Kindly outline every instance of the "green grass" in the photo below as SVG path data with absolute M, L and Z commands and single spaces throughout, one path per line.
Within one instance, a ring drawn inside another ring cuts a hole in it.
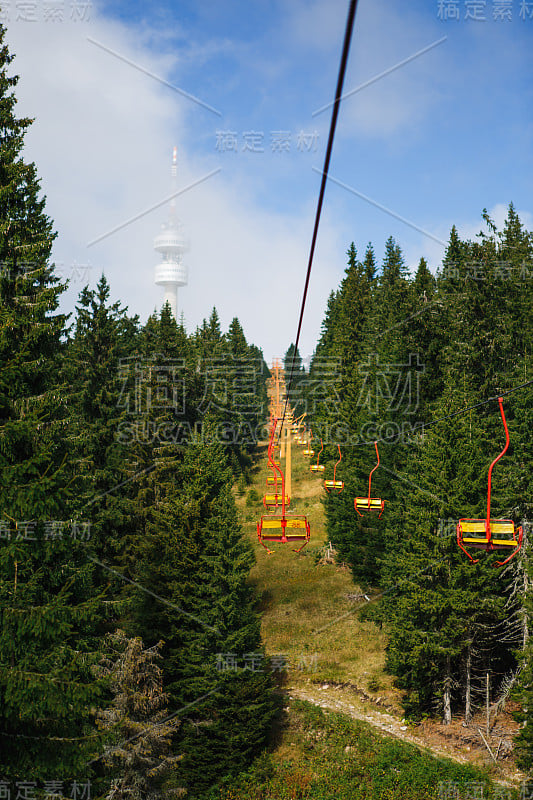
M 464 766 L 421 752 L 413 746 L 379 735 L 368 725 L 336 713 L 323 710 L 304 702 L 294 701 L 284 722 L 281 738 L 277 750 L 258 759 L 251 770 L 209 794 L 209 800 L 348 800 L 434 800 L 447 797 L 467 798 L 482 797 L 487 800 L 498 797 L 517 798 L 517 792 L 501 795 L 495 789 L 484 773 L 472 767 Z
M 251 573 L 250 579 L 260 597 L 262 618 L 262 634 L 268 655 L 285 655 L 288 661 L 288 684 L 293 686 L 306 684 L 309 680 L 348 682 L 356 685 L 370 694 L 385 698 L 390 705 L 400 710 L 398 693 L 392 689 L 392 677 L 384 673 L 386 635 L 371 622 L 358 620 L 359 604 L 347 599 L 346 595 L 358 592 L 348 569 L 332 565 L 317 566 L 315 557 L 326 541 L 322 479 L 309 471 L 309 460 L 302 456 L 300 448 L 293 447 L 293 488 L 290 511 L 306 514 L 311 524 L 311 541 L 298 556 L 289 545 L 272 545 L 274 555 L 270 555 L 257 541 L 256 524 L 264 510 L 262 506 L 266 475 L 266 449 L 245 496 L 236 499 L 243 526 L 256 552 L 256 564 Z M 254 493 L 260 500 L 253 503 Z

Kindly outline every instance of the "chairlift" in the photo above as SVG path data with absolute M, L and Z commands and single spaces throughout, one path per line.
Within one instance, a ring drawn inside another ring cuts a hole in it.
M 310 540 L 310 526 L 306 516 L 299 514 L 286 514 L 285 510 L 290 500 L 285 494 L 285 478 L 280 466 L 272 461 L 269 463 L 280 477 L 281 483 L 281 497 L 277 493 L 273 496 L 265 495 L 263 502 L 267 508 L 267 499 L 273 499 L 275 507 L 281 506 L 281 514 L 262 516 L 257 524 L 257 532 L 259 542 L 270 555 L 273 551 L 264 542 L 285 544 L 292 542 L 301 542 L 301 546 L 294 551 L 299 553 Z M 271 444 L 275 433 L 276 423 L 272 430 Z M 272 450 L 269 445 L 269 456 Z
M 333 492 L 340 493 L 344 488 L 344 482 L 336 479 L 336 470 L 338 465 L 342 459 L 340 445 L 338 445 L 339 458 L 334 467 L 334 472 L 333 479 L 324 479 L 324 488 L 329 492 Z
M 354 500 L 354 507 L 357 513 L 362 516 L 361 511 L 380 511 L 378 519 L 381 517 L 384 509 L 384 500 L 380 498 L 371 498 L 371 483 L 372 475 L 378 467 L 380 463 L 377 441 L 374 442 L 378 461 L 376 465 L 370 473 L 369 478 L 368 497 L 356 497 Z
M 265 508 L 269 511 L 281 507 L 282 503 L 282 495 L 277 493 L 271 494 L 266 494 L 263 498 L 263 504 Z M 285 504 L 286 506 L 290 505 L 290 497 L 285 496 Z
M 302 542 L 301 546 L 293 551 L 299 553 L 306 545 L 310 539 L 310 526 L 306 516 L 282 513 L 281 515 L 274 515 L 262 516 L 260 520 L 257 524 L 258 539 L 261 545 L 266 549 L 270 555 L 273 551 L 264 543 L 266 542 L 283 544 L 293 542 Z
M 322 453 L 324 448 L 322 438 L 321 441 L 321 449 L 318 454 L 316 464 L 311 464 L 310 466 L 310 470 L 314 472 L 324 472 L 325 468 L 325 466 L 320 464 L 319 461 L 321 453 Z
M 513 550 L 508 557 L 501 561 L 496 560 L 494 566 L 502 566 L 508 563 L 521 549 L 523 537 L 523 527 L 516 527 L 514 521 L 506 519 L 491 519 L 491 491 L 492 471 L 494 466 L 507 451 L 510 441 L 508 428 L 504 412 L 502 398 L 498 397 L 499 408 L 504 427 L 506 438 L 505 446 L 499 455 L 494 459 L 489 468 L 488 477 L 487 506 L 486 519 L 460 519 L 457 525 L 457 544 L 466 554 L 472 563 L 477 563 L 479 559 L 474 559 L 465 546 L 490 552 L 500 550 L 506 552 Z

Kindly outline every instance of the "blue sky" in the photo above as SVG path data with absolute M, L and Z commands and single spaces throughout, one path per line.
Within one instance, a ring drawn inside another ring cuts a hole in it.
M 44 21 L 51 3 L 35 0 L 35 21 L 18 19 L 17 0 L 7 10 L 8 41 L 17 56 L 14 69 L 19 75 L 20 112 L 37 118 L 27 141 L 27 156 L 36 162 L 59 236 L 54 255 L 71 284 L 63 305 L 71 311 L 85 275 L 92 286 L 104 270 L 114 295 L 144 320 L 161 301 L 161 290 L 153 284 L 153 239 L 166 215 L 165 206 L 148 211 L 170 193 L 169 165 L 173 144 L 179 150 L 179 188 L 196 184 L 177 199 L 177 210 L 190 238 L 189 285 L 180 290 L 179 303 L 190 331 L 216 306 L 225 329 L 234 315 L 240 319 L 248 338 L 263 348 L 266 358 L 282 354 L 295 335 L 330 113 L 314 113 L 333 99 L 348 3 L 343 0 L 226 1 L 133 3 L 106 1 L 74 12 L 65 0 L 62 19 Z M 533 228 L 533 1 L 360 0 L 345 86 L 346 93 L 373 81 L 344 99 L 341 108 L 315 262 L 302 337 L 301 355 L 313 354 L 328 294 L 343 278 L 346 249 L 353 240 L 361 254 L 370 240 L 380 260 L 387 237 L 393 235 L 413 270 L 422 255 L 437 270 L 452 223 L 468 238 L 480 231 L 484 206 L 501 223 L 511 200 L 529 228 Z

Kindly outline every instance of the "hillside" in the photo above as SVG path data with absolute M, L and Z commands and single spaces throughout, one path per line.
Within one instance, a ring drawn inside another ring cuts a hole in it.
M 261 497 L 264 491 L 266 456 L 266 447 L 258 459 L 253 483 L 238 501 L 243 527 L 253 544 L 257 560 L 250 579 L 261 597 L 262 633 L 268 655 L 276 658 L 276 668 L 286 667 L 283 677 L 283 688 L 288 698 L 289 731 L 292 724 L 293 709 L 301 709 L 300 699 L 345 715 L 343 725 L 348 725 L 347 717 L 369 724 L 388 737 L 392 736 L 435 756 L 478 768 L 502 785 L 516 786 L 525 778 L 516 768 L 512 754 L 512 738 L 519 728 L 511 714 L 512 706 L 492 717 L 488 745 L 499 754 L 495 763 L 481 737 L 479 727 L 485 732 L 485 719 L 480 715 L 466 728 L 458 718 L 449 727 L 429 718 L 419 724 L 405 723 L 401 708 L 401 693 L 393 686 L 393 678 L 384 671 L 387 634 L 371 622 L 359 619 L 359 610 L 368 603 L 360 588 L 353 583 L 349 569 L 343 565 L 317 562 L 324 548 L 325 534 L 321 479 L 309 472 L 308 461 L 297 448 L 293 448 L 293 495 L 290 511 L 307 514 L 311 524 L 311 542 L 298 556 L 289 546 L 274 545 L 275 553 L 270 556 L 257 541 L 256 526 L 260 504 L 253 502 L 254 490 Z M 283 763 L 287 745 L 284 740 L 278 755 Z M 376 589 L 369 597 L 379 597 Z
M 255 765 L 237 781 L 209 795 L 209 800 L 348 800 L 449 800 L 481 798 L 488 800 L 519 800 L 519 792 L 491 782 L 483 771 L 471 766 L 459 765 L 449 760 L 435 758 L 406 743 L 383 736 L 367 723 L 352 720 L 344 714 L 328 713 L 308 703 L 293 701 L 289 706 L 278 746 L 272 755 L 266 755 L 256 761 Z

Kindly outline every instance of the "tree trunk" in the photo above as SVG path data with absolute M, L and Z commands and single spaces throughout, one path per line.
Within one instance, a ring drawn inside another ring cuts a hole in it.
M 446 660 L 446 671 L 444 681 L 443 708 L 443 723 L 447 725 L 451 724 L 452 719 L 451 710 L 451 668 L 450 657 L 448 656 Z
M 528 620 L 528 613 L 525 607 L 525 602 L 529 592 L 529 578 L 527 566 L 527 561 L 524 557 L 523 566 L 523 573 L 524 577 L 523 594 L 522 623 L 522 647 L 525 652 L 529 637 Z M 523 520 L 522 525 L 524 531 L 523 536 L 522 552 L 526 554 L 528 550 L 527 531 L 527 523 Z
M 471 678 L 472 656 L 472 642 L 469 640 L 467 647 L 466 674 L 465 712 L 464 719 L 466 725 L 470 723 L 472 718 L 471 699 Z
M 486 727 L 487 739 L 490 734 L 490 675 L 487 671 L 486 676 Z

